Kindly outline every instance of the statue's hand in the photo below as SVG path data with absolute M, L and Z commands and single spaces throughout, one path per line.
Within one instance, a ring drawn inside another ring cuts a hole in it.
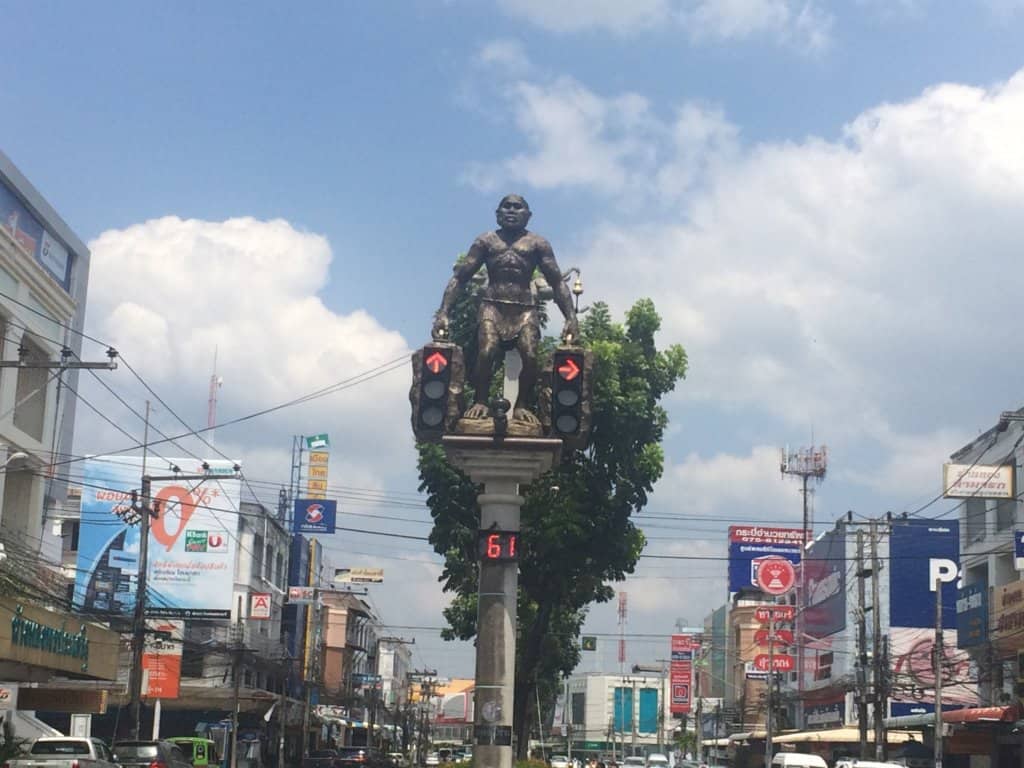
M 562 334 L 562 340 L 567 344 L 577 343 L 579 338 L 579 332 L 578 321 L 574 318 L 573 318 L 566 321 Z
M 439 312 L 435 317 L 432 329 L 432 337 L 436 340 L 449 340 L 449 319 L 446 313 Z

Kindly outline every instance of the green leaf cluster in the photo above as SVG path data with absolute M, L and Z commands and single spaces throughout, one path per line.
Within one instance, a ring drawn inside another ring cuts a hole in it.
M 528 488 L 521 514 L 519 624 L 515 718 L 520 749 L 526 748 L 525 724 L 535 711 L 535 695 L 548 702 L 555 696 L 561 676 L 570 673 L 579 661 L 579 636 L 589 604 L 608 601 L 615 595 L 612 584 L 632 573 L 646 541 L 631 516 L 643 508 L 663 468 L 662 439 L 669 420 L 660 400 L 687 374 L 687 355 L 679 344 L 659 351 L 655 342 L 661 322 L 652 301 L 643 298 L 628 311 L 624 323 L 615 323 L 606 304 L 594 304 L 581 322 L 582 342 L 593 354 L 591 440 L 585 451 L 568 452 L 560 464 Z M 446 611 L 445 638 L 471 639 L 476 631 L 478 488 L 461 472 L 449 464 L 438 445 L 419 445 L 420 489 L 425 492 L 434 523 L 429 542 L 446 559 L 441 582 L 455 596 Z M 471 366 L 475 317 L 471 291 L 452 316 L 452 338 L 467 347 L 467 365 Z

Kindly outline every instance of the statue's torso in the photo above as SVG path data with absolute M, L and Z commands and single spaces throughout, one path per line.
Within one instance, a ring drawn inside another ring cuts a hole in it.
M 478 243 L 483 246 L 485 253 L 485 264 L 488 276 L 488 285 L 485 296 L 494 299 L 532 304 L 533 300 L 531 289 L 532 278 L 539 261 L 540 247 L 546 242 L 540 237 L 528 231 L 516 239 L 508 241 L 496 232 L 488 232 L 478 238 Z

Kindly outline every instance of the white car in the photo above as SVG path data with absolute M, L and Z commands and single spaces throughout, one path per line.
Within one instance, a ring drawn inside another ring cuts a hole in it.
M 653 753 L 649 755 L 648 754 L 646 764 L 647 768 L 668 768 L 669 764 L 669 760 L 666 755 L 659 753 Z
M 646 768 L 645 758 L 641 756 L 626 756 L 620 764 L 626 768 Z
M 431 752 L 426 756 L 425 763 L 426 766 L 436 766 L 440 765 L 440 758 L 439 753 L 435 752 Z
M 567 755 L 551 755 L 549 762 L 550 768 L 571 768 L 571 764 Z

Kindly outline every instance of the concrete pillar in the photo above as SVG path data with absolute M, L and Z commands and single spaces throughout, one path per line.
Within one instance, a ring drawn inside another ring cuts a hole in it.
M 484 560 L 480 565 L 479 580 L 476 673 L 474 716 L 474 763 L 482 768 L 513 768 L 512 725 L 515 673 L 518 567 L 516 561 L 498 562 Z M 450 461 L 484 488 L 478 498 L 481 510 L 481 530 L 520 531 L 520 508 L 524 502 L 519 486 L 528 484 L 549 469 L 560 454 L 561 441 L 550 439 L 512 438 L 502 440 L 481 436 L 445 436 L 442 441 Z

